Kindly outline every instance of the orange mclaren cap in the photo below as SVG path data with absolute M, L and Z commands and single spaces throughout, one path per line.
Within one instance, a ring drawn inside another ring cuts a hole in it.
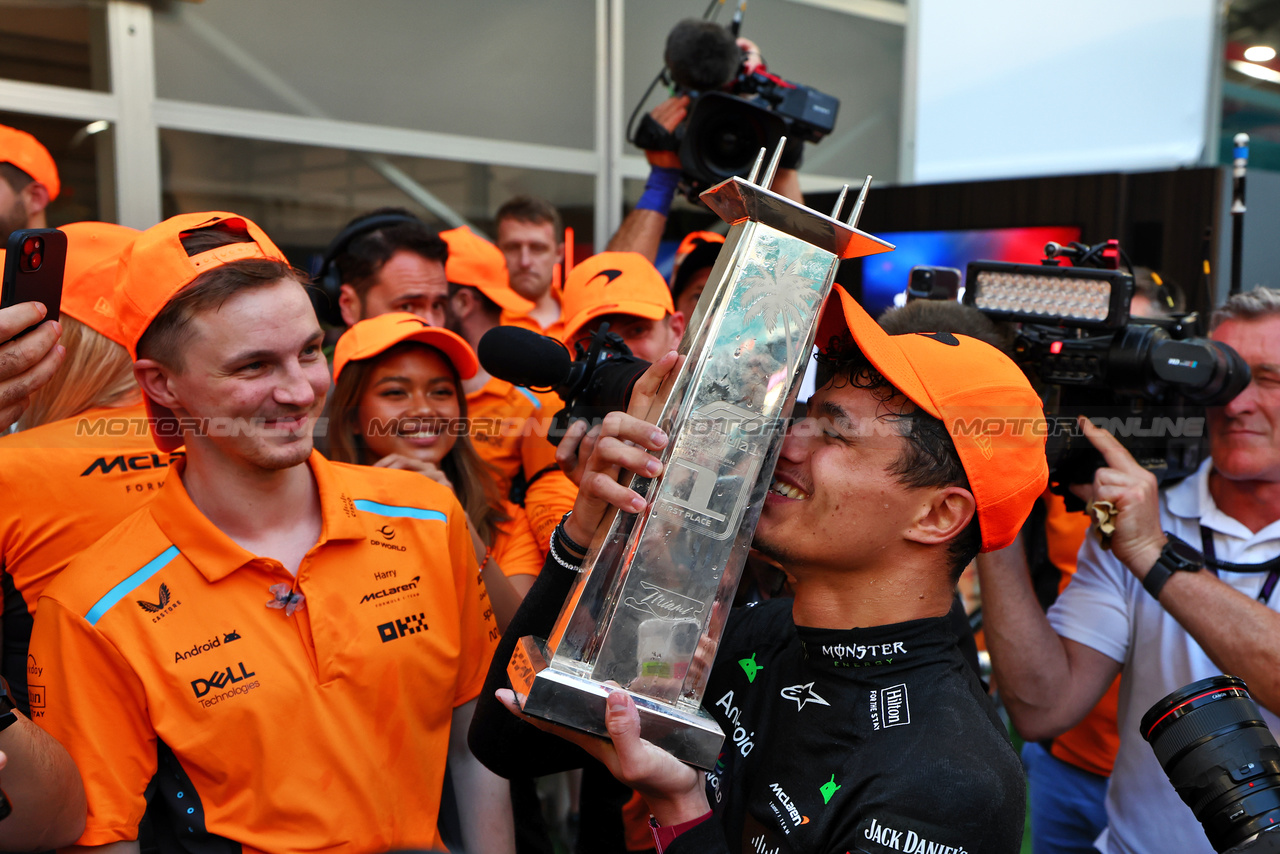
M 222 212 L 201 212 L 172 217 L 142 232 L 121 256 L 115 290 L 118 317 L 125 346 L 136 361 L 137 343 L 166 304 L 200 274 L 237 260 L 256 258 L 276 260 L 287 263 L 285 256 L 255 223 L 237 214 Z M 190 257 L 180 242 L 187 233 L 221 224 L 230 229 L 246 232 L 252 241 L 220 246 Z
M 946 332 L 893 335 L 886 333 L 844 289 L 837 285 L 825 308 L 816 342 L 824 350 L 847 329 L 867 359 L 889 382 L 924 411 L 943 422 L 957 450 L 976 502 L 983 552 L 997 550 L 1011 544 L 1049 480 L 1045 446 L 1047 431 L 1041 402 L 1020 369 L 996 348 L 970 337 Z
M 20 169 L 33 179 L 46 187 L 51 201 L 57 198 L 60 192 L 60 180 L 54 160 L 47 149 L 29 133 L 8 126 L 0 125 L 0 162 L 7 162 Z
M 172 217 L 140 233 L 119 258 L 114 296 L 121 341 L 136 362 L 138 342 L 165 305 L 200 274 L 238 260 L 255 258 L 275 260 L 287 263 L 287 259 L 259 227 L 247 218 L 232 213 L 202 212 Z M 250 242 L 232 243 L 189 256 L 180 241 L 187 233 L 221 224 L 232 230 L 244 232 L 251 238 Z M 181 434 L 169 427 L 177 423 L 173 411 L 156 403 L 144 393 L 144 401 L 151 420 L 153 438 L 161 451 L 174 451 L 183 444 Z
M 440 232 L 440 236 L 447 243 L 449 252 L 446 264 L 446 276 L 448 281 L 455 284 L 474 287 L 503 309 L 511 313 L 521 315 L 529 313 L 536 305 L 510 289 L 505 258 L 499 248 L 463 226 Z
M 715 232 L 707 231 L 694 231 L 684 237 L 678 247 L 675 256 L 677 264 L 689 253 L 699 246 L 706 243 L 723 244 L 725 240 L 725 236 Z
M 67 236 L 68 243 L 60 310 L 64 313 L 117 343 L 124 344 L 117 320 L 114 299 L 117 270 L 122 253 L 141 233 L 135 229 L 104 222 L 78 222 L 59 227 Z
M 339 338 L 334 351 L 333 376 L 336 383 L 344 367 L 351 362 L 372 358 L 405 341 L 416 341 L 433 347 L 443 352 L 463 380 L 475 376 L 479 365 L 476 355 L 468 343 L 460 336 L 443 328 L 429 325 L 418 316 L 405 312 L 391 312 L 360 321 L 352 326 Z
M 568 341 L 592 319 L 609 314 L 624 314 L 659 320 L 675 311 L 671 293 L 661 274 L 643 255 L 635 252 L 602 252 L 575 266 L 566 280 L 562 298 L 562 312 L 564 319 L 564 340 Z

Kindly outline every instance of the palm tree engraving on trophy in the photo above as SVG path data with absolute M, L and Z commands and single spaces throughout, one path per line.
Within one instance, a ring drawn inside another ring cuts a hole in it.
M 708 670 L 715 653 L 779 453 L 784 429 L 809 360 L 818 321 L 840 260 L 893 250 L 891 246 L 853 227 L 871 181 L 869 175 L 849 222 L 836 220 L 845 193 L 828 217 L 769 191 L 782 146 L 781 142 L 760 185 L 755 182 L 764 151 L 748 179 L 732 178 L 703 193 L 702 199 L 732 226 L 679 350 L 687 357 L 668 396 L 649 416 L 672 437 L 662 455 L 663 471 L 654 478 L 632 478 L 628 484 L 647 499 L 646 509 L 638 514 L 614 512 L 597 534 L 550 638 L 521 638 L 507 671 L 527 713 L 563 725 L 604 735 L 605 681 L 617 682 L 636 697 L 644 737 L 689 763 L 710 769 L 725 736 L 701 706 Z
M 754 259 L 749 260 L 744 269 L 744 284 L 748 285 L 741 296 L 748 308 L 743 320 L 749 322 L 757 318 L 763 318 L 769 333 L 773 333 L 779 321 L 783 324 L 785 339 L 785 352 L 790 353 L 792 349 L 791 323 L 802 324 L 812 307 L 801 297 L 809 290 L 803 286 L 812 279 L 805 275 L 802 255 L 785 256 L 779 246 L 775 254 L 767 251 L 777 246 L 777 241 L 766 235 L 759 242 L 768 254 L 774 254 L 773 263 L 760 263 Z

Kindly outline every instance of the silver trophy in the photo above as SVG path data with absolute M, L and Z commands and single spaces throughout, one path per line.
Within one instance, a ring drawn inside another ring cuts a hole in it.
M 848 222 L 836 220 L 848 189 L 847 184 L 828 217 L 770 191 L 784 139 L 759 184 L 755 183 L 765 154 L 763 148 L 748 179 L 730 178 L 700 196 L 731 227 L 679 349 L 687 357 L 668 396 L 647 415 L 672 438 L 662 454 L 663 472 L 655 478 L 632 477 L 629 485 L 648 501 L 640 514 L 615 512 L 598 531 L 549 639 L 521 638 L 507 670 L 526 714 L 605 737 L 606 681 L 616 682 L 634 695 L 644 737 L 689 764 L 712 769 L 725 735 L 701 706 L 707 679 L 773 473 L 787 421 L 810 357 L 820 314 L 840 260 L 890 251 L 895 247 L 854 228 L 870 185 L 869 175 Z

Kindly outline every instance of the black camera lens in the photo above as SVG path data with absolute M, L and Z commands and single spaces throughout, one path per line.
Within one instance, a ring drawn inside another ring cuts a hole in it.
M 1248 842 L 1258 834 L 1280 824 L 1280 749 L 1242 679 L 1223 675 L 1197 681 L 1165 697 L 1145 714 L 1140 724 L 1142 736 L 1150 743 L 1159 762 L 1183 801 L 1191 808 L 1215 851 L 1221 852 Z M 1268 840 L 1280 842 L 1280 836 L 1267 832 Z

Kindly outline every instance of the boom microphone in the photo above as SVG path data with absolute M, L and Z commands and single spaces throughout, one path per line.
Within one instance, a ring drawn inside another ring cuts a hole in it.
M 552 389 L 565 403 L 565 407 L 555 415 L 547 438 L 558 445 L 570 423 L 577 418 L 595 422 L 610 412 L 626 409 L 634 384 L 650 363 L 634 356 L 620 336 L 609 331 L 609 324 L 603 323 L 591 339 L 575 344 L 575 357 L 571 362 L 567 348 L 558 340 L 516 327 L 497 327 L 486 333 L 479 342 L 478 357 L 485 370 L 494 376 L 520 386 Z
M 697 19 L 687 19 L 678 23 L 668 36 L 664 53 L 664 60 L 674 83 L 679 89 L 700 92 L 717 90 L 729 83 L 737 73 L 742 61 L 742 54 L 734 35 L 729 29 L 711 22 Z
M 561 384 L 568 378 L 572 363 L 570 353 L 560 341 L 519 327 L 498 326 L 486 333 L 478 343 L 477 353 L 480 363 L 489 374 L 518 386 L 541 388 L 553 388 Z

